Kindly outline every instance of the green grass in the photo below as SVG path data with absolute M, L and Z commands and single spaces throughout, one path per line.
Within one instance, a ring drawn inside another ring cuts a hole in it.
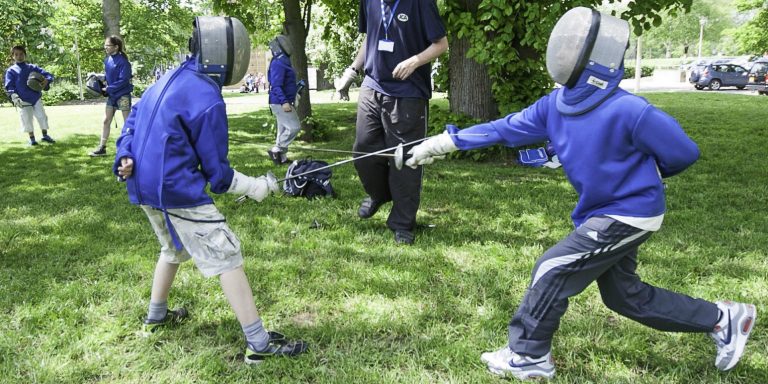
M 169 304 L 188 306 L 193 316 L 187 324 L 144 338 L 137 335 L 147 304 L 158 245 L 142 211 L 128 203 L 124 187 L 110 174 L 111 158 L 90 159 L 84 154 L 97 142 L 103 105 L 47 107 L 56 144 L 27 148 L 13 108 L 0 108 L 0 197 L 0 382 L 7 383 L 253 383 L 501 383 L 485 371 L 478 354 L 505 344 L 507 323 L 523 294 L 535 259 L 572 229 L 568 217 L 577 197 L 560 171 L 524 168 L 505 162 L 442 161 L 426 168 L 416 245 L 397 247 L 385 225 L 387 209 L 366 221 L 357 220 L 356 209 L 364 194 L 352 165 L 334 168 L 333 184 L 339 198 L 315 200 L 282 197 L 236 205 L 232 195 L 215 196 L 217 205 L 242 241 L 247 273 L 267 327 L 309 340 L 312 350 L 302 358 L 272 360 L 255 369 L 239 362 L 243 347 L 241 331 L 215 279 L 204 279 L 190 263 L 181 267 Z M 553 352 L 558 370 L 554 383 L 765 383 L 768 377 L 768 337 L 763 326 L 768 295 L 767 187 L 764 160 L 768 98 L 710 93 L 647 94 L 648 99 L 677 118 L 702 149 L 702 159 L 685 173 L 668 180 L 668 212 L 663 228 L 641 248 L 639 274 L 649 283 L 710 300 L 727 298 L 755 303 L 761 315 L 741 363 L 729 374 L 714 369 L 714 346 L 706 335 L 661 333 L 615 315 L 603 306 L 594 285 L 573 299 L 555 338 Z M 262 103 L 230 105 L 231 163 L 242 172 L 255 175 L 274 169 L 262 148 L 273 141 L 269 113 Z M 354 103 L 315 105 L 315 114 L 335 123 L 328 142 L 311 144 L 329 148 L 351 148 L 354 134 Z M 309 155 L 332 162 L 345 158 L 324 153 L 293 152 L 292 157 Z M 315 219 L 322 225 L 317 230 L 310 227 Z

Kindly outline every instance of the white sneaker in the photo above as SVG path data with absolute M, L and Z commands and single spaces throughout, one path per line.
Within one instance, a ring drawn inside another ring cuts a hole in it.
M 721 319 L 710 334 L 716 344 L 717 350 L 715 365 L 719 370 L 726 371 L 732 369 L 738 362 L 744 351 L 745 345 L 756 320 L 756 309 L 754 305 L 727 301 L 716 303 L 723 315 Z
M 523 356 L 511 351 L 509 347 L 506 346 L 496 351 L 483 353 L 481 356 L 481 360 L 486 363 L 489 371 L 494 374 L 503 377 L 512 376 L 520 380 L 526 380 L 534 378 L 544 378 L 549 379 L 553 377 L 555 373 L 555 367 L 550 353 L 538 358 Z

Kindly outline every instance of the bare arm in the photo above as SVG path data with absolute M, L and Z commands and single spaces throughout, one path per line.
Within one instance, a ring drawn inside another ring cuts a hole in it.
M 442 37 L 441 39 L 434 42 L 422 52 L 407 59 L 397 65 L 393 72 L 393 77 L 400 80 L 404 80 L 410 76 L 417 68 L 432 61 L 445 52 L 448 48 L 448 42 L 447 37 Z

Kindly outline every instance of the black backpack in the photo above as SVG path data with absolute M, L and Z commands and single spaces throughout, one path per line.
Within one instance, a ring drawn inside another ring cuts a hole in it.
M 313 198 L 319 196 L 335 196 L 330 180 L 333 173 L 330 168 L 300 176 L 291 178 L 293 176 L 304 173 L 327 166 L 327 162 L 306 158 L 308 159 L 297 160 L 293 161 L 286 173 L 286 178 L 290 178 L 284 181 L 283 190 L 286 195 L 295 196 L 303 196 L 307 198 Z

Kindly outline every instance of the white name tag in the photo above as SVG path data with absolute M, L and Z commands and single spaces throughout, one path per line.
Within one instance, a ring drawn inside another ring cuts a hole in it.
M 608 85 L 608 82 L 604 80 L 597 78 L 593 76 L 590 76 L 587 81 L 588 84 L 595 86 L 602 89 L 606 89 Z
M 378 49 L 379 51 L 388 52 L 393 52 L 394 50 L 394 41 L 388 40 L 379 40 L 378 45 Z

